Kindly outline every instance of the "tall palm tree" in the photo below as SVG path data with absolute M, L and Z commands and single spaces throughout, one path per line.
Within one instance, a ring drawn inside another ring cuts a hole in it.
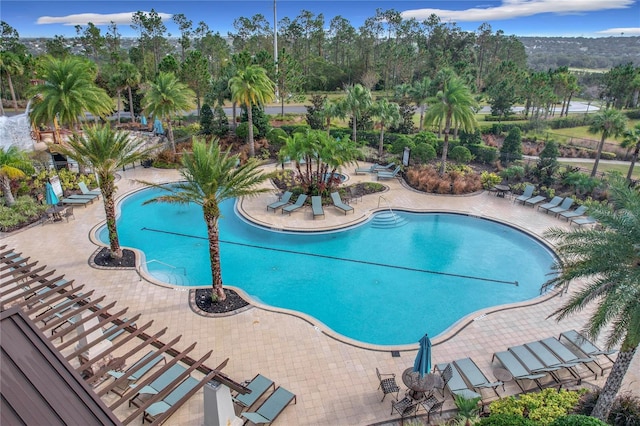
M 149 149 L 143 149 L 144 141 L 132 138 L 128 132 L 116 131 L 112 130 L 110 126 L 108 124 L 84 126 L 82 134 L 74 134 L 66 144 L 57 148 L 63 155 L 73 158 L 81 165 L 91 167 L 97 175 L 99 188 L 102 194 L 110 245 L 111 256 L 117 258 L 123 257 L 120 245 L 116 225 L 115 201 L 114 196 L 116 191 L 115 180 L 115 174 L 116 170 L 141 159 L 148 154 Z
M 412 100 L 420 110 L 420 119 L 418 132 L 422 132 L 423 127 L 424 116 L 426 104 L 430 96 L 431 90 L 431 80 L 427 77 L 423 77 L 423 79 L 415 82 L 410 88 L 408 94 Z
M 11 191 L 11 180 L 23 177 L 28 173 L 33 172 L 34 168 L 26 153 L 20 150 L 15 146 L 12 145 L 7 148 L 0 146 L 0 185 L 5 201 L 8 206 L 15 204 L 15 199 Z
M 473 131 L 477 123 L 475 118 L 474 109 L 476 105 L 475 101 L 468 87 L 457 76 L 449 76 L 449 78 L 443 82 L 443 88 L 438 92 L 424 118 L 425 123 L 436 125 L 440 128 L 444 123 L 444 140 L 441 165 L 439 172 L 442 176 L 446 169 L 446 164 L 449 140 L 449 135 L 452 128 L 459 128 L 466 131 Z
M 635 164 L 637 162 L 640 151 L 640 123 L 637 123 L 634 128 L 628 130 L 624 132 L 624 139 L 621 145 L 624 148 L 633 148 L 633 152 L 630 165 L 627 176 L 627 181 L 631 181 Z
M 174 153 L 176 153 L 176 149 L 171 121 L 171 116 L 181 112 L 186 111 L 192 108 L 194 104 L 195 94 L 187 85 L 179 81 L 174 73 L 160 72 L 153 83 L 152 82 L 146 90 L 142 102 L 144 111 L 151 117 L 156 117 L 167 120 L 167 130 L 168 138 Z
M 95 65 L 83 59 L 69 56 L 63 59 L 57 59 L 49 57 L 45 59 L 38 74 L 39 78 L 44 80 L 44 84 L 33 86 L 30 91 L 35 97 L 35 101 L 29 115 L 31 121 L 34 125 L 53 123 L 58 139 L 59 137 L 59 124 L 68 125 L 75 129 L 87 111 L 97 117 L 104 117 L 113 111 L 113 101 L 106 91 L 96 85 L 94 81 L 97 74 L 97 70 Z
M 229 80 L 229 87 L 231 91 L 233 101 L 242 105 L 246 108 L 249 124 L 248 128 L 249 132 L 249 153 L 251 157 L 255 157 L 255 147 L 253 129 L 253 124 L 252 107 L 255 105 L 263 105 L 275 99 L 275 83 L 269 78 L 265 69 L 257 65 L 250 65 L 239 69 L 234 77 Z
M 380 126 L 379 149 L 378 156 L 382 159 L 384 146 L 384 132 L 386 127 L 397 124 L 402 118 L 399 107 L 397 103 L 390 102 L 384 98 L 377 101 L 372 108 L 373 116 L 378 117 Z
M 14 111 L 18 110 L 17 100 L 12 80 L 12 75 L 22 75 L 24 72 L 24 67 L 17 55 L 11 52 L 7 51 L 2 51 L 0 54 L 0 68 L 7 76 L 7 80 L 9 88 L 12 98 L 14 106 Z
M 220 254 L 219 234 L 220 204 L 227 199 L 256 195 L 269 189 L 256 187 L 266 179 L 266 175 L 259 170 L 259 165 L 256 159 L 252 158 L 243 165 L 236 167 L 239 159 L 238 155 L 231 155 L 229 149 L 222 151 L 216 138 L 209 145 L 194 138 L 193 151 L 182 156 L 182 167 L 181 173 L 183 181 L 169 187 L 146 183 L 152 186 L 158 187 L 170 193 L 154 198 L 145 203 L 162 202 L 183 204 L 194 203 L 202 207 L 208 235 L 213 291 L 218 301 L 226 298 L 223 287 Z
M 346 96 L 343 100 L 343 107 L 350 114 L 352 121 L 352 140 L 357 143 L 357 121 L 361 118 L 364 113 L 368 111 L 372 104 L 372 96 L 370 91 L 360 84 L 346 87 Z
M 141 74 L 135 65 L 129 62 L 126 62 L 119 65 L 119 73 L 121 77 L 122 82 L 128 91 L 129 107 L 132 122 L 134 121 L 135 115 L 132 92 L 132 88 L 138 86 L 141 80 Z
M 330 100 L 325 98 L 323 105 L 323 107 L 319 112 L 321 116 L 325 120 L 326 126 L 327 135 L 330 135 L 331 123 L 332 118 L 344 118 L 346 115 L 342 103 L 335 99 Z
M 640 342 L 640 244 L 640 194 L 637 190 L 630 188 L 621 176 L 613 176 L 610 181 L 610 204 L 591 204 L 587 212 L 602 224 L 602 229 L 576 229 L 569 231 L 557 228 L 549 229 L 544 235 L 553 240 L 560 259 L 553 268 L 560 274 L 547 283 L 564 289 L 574 280 L 586 280 L 585 284 L 569 297 L 565 304 L 552 314 L 559 321 L 589 307 L 594 308 L 585 327 L 586 336 L 595 339 L 602 331 L 607 330 L 606 345 L 609 349 L 621 343 L 619 353 L 591 415 L 605 421 Z
M 609 136 L 618 137 L 625 131 L 627 119 L 620 111 L 610 108 L 601 111 L 594 115 L 588 128 L 588 132 L 593 134 L 602 133 L 602 137 L 598 146 L 593 168 L 591 173 L 591 177 L 595 177 L 598 167 L 605 141 Z

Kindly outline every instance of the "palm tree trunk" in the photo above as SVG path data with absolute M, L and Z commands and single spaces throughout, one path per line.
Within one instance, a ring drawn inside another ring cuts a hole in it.
M 255 157 L 255 147 L 253 131 L 252 110 L 252 109 L 251 105 L 248 105 L 247 108 L 248 124 L 249 152 L 250 157 Z
M 423 103 L 420 107 L 420 119 L 418 132 L 421 132 L 423 129 L 424 114 L 425 110 L 425 106 Z
M 442 156 L 441 167 L 440 165 L 439 175 L 442 176 L 444 175 L 446 168 L 446 164 L 448 151 L 449 139 L 449 135 L 451 124 L 451 118 L 447 117 L 445 124 L 444 135 L 444 139 Z
M 233 102 L 232 107 L 232 116 L 233 130 L 235 131 L 237 127 L 236 118 L 236 102 Z
M 607 133 L 608 132 L 604 131 L 601 139 L 600 143 L 599 143 L 593 168 L 590 177 L 595 177 L 598 167 L 601 155 L 605 140 L 607 136 Z
M 171 146 L 174 155 L 177 153 L 176 146 L 174 139 L 170 116 L 167 121 L 167 133 Z
M 378 156 L 379 154 L 379 159 L 382 159 L 383 154 L 383 150 L 384 132 L 384 124 L 381 123 L 381 130 L 379 140 L 379 151 Z
M 12 81 L 11 74 L 7 72 L 7 78 L 9 87 L 13 102 L 14 106 L 14 111 L 16 111 L 17 113 L 18 107 L 17 101 Z
M 130 86 L 127 86 L 128 92 L 129 103 L 130 109 L 130 113 L 132 121 L 135 119 L 134 108 L 132 95 L 132 91 Z
M 121 90 L 118 90 L 117 93 L 117 123 L 120 124 L 121 124 Z M 133 122 L 133 118 L 132 116 L 132 120 Z
M 598 399 L 591 415 L 594 417 L 606 422 L 612 407 L 614 401 L 621 386 L 624 377 L 629 367 L 637 349 L 635 346 L 631 351 L 620 351 Z
M 112 258 L 122 258 L 123 254 L 119 241 L 116 224 L 115 202 L 113 196 L 115 188 L 114 189 L 113 177 L 105 176 L 100 176 L 100 188 L 102 192 L 107 227 L 108 231 L 110 246 L 110 250 Z
M 352 119 L 353 123 L 352 124 L 352 138 L 354 142 L 357 142 L 356 135 L 357 137 L 357 127 L 356 116 L 354 115 Z
M 4 176 L 0 176 L 2 188 L 2 191 L 6 201 L 7 206 L 11 206 L 15 204 L 15 199 L 11 191 L 10 179 L 8 177 Z
M 627 176 L 627 181 L 631 181 L 635 163 L 637 162 L 638 156 L 640 152 L 640 143 L 636 143 L 635 149 L 631 159 L 631 161 Z
M 219 238 L 218 218 L 214 215 L 205 213 L 205 221 L 207 225 L 207 229 L 209 242 L 209 252 L 211 267 L 213 292 L 216 294 L 217 300 L 222 301 L 226 299 L 226 296 L 224 292 L 221 271 L 221 266 Z

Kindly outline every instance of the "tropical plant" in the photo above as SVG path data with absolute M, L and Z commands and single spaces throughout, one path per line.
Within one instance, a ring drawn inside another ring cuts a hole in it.
M 572 294 L 564 304 L 552 314 L 558 321 L 568 317 L 590 306 L 595 305 L 585 327 L 587 337 L 595 339 L 602 331 L 607 330 L 606 345 L 609 349 L 621 343 L 618 355 L 591 415 L 605 421 L 640 342 L 640 269 L 638 261 L 640 255 L 640 192 L 629 187 L 623 177 L 612 175 L 609 182 L 609 204 L 595 203 L 589 204 L 588 213 L 601 224 L 601 229 L 577 229 L 569 231 L 557 228 L 551 229 L 544 234 L 554 242 L 559 259 L 553 267 L 558 275 L 545 284 L 564 289 L 577 280 L 585 280 L 584 284 Z
M 170 186 L 166 186 L 145 182 L 146 184 L 169 192 L 169 194 L 156 197 L 145 203 L 162 202 L 183 204 L 194 203 L 202 207 L 204 219 L 206 224 L 209 243 L 209 254 L 213 286 L 212 299 L 221 301 L 226 299 L 223 286 L 220 256 L 219 231 L 219 221 L 221 217 L 220 204 L 227 199 L 256 195 L 268 189 L 256 187 L 265 180 L 266 176 L 259 169 L 259 165 L 256 159 L 251 158 L 245 163 L 236 168 L 240 157 L 231 154 L 229 149 L 222 151 L 216 138 L 209 145 L 195 138 L 192 152 L 183 154 L 181 174 L 184 180 Z
M 248 138 L 249 148 L 249 156 L 255 157 L 255 147 L 253 129 L 253 121 L 252 106 L 261 106 L 275 99 L 275 84 L 268 76 L 265 69 L 256 65 L 250 65 L 238 70 L 236 75 L 229 80 L 229 86 L 232 96 L 233 101 L 245 107 L 250 125 Z
M 210 135 L 214 133 L 213 126 L 213 112 L 211 108 L 208 103 L 204 103 L 201 107 L 200 112 L 200 133 L 206 135 Z
M 372 99 L 371 92 L 366 88 L 360 84 L 358 84 L 346 87 L 346 94 L 345 98 L 341 100 L 343 109 L 351 117 L 352 125 L 352 140 L 357 143 L 357 123 L 369 109 L 372 104 Z
M 12 145 L 8 147 L 0 147 L 0 186 L 7 206 L 11 206 L 15 204 L 15 199 L 11 190 L 11 180 L 25 177 L 27 173 L 31 173 L 35 170 L 25 151 L 19 150 L 16 146 Z
M 142 101 L 144 111 L 151 117 L 156 117 L 167 120 L 167 135 L 173 151 L 176 154 L 176 149 L 171 121 L 171 116 L 179 112 L 190 110 L 193 106 L 194 92 L 183 83 L 178 80 L 174 73 L 170 73 L 160 72 L 156 78 L 144 92 L 144 97 Z
M 567 416 L 559 417 L 550 424 L 550 426 L 607 426 L 607 423 L 593 417 L 582 415 L 573 414 Z
M 92 167 L 98 178 L 98 184 L 103 197 L 103 201 L 110 244 L 111 257 L 122 258 L 122 251 L 119 241 L 116 224 L 115 201 L 114 196 L 116 191 L 115 180 L 115 172 L 126 165 L 142 159 L 148 154 L 149 149 L 143 149 L 144 141 L 135 139 L 126 132 L 112 130 L 110 126 L 106 124 L 85 126 L 81 134 L 74 134 L 66 144 L 57 148 L 61 153 L 73 159 L 83 166 Z
M 378 121 L 380 126 L 380 132 L 378 152 L 379 159 L 383 157 L 384 143 L 384 132 L 386 127 L 394 125 L 401 120 L 400 110 L 398 104 L 390 102 L 384 98 L 377 101 L 372 107 L 372 114 L 374 117 L 378 117 Z
M 640 151 L 640 123 L 637 123 L 634 128 L 624 131 L 624 138 L 621 144 L 622 148 L 633 149 L 633 151 L 629 169 L 627 175 L 627 180 L 631 181 L 635 164 L 637 162 Z
M 595 177 L 601 156 L 605 141 L 609 136 L 618 137 L 625 131 L 627 119 L 620 111 L 611 108 L 600 111 L 594 115 L 588 128 L 588 132 L 594 134 L 602 133 L 602 136 L 597 149 L 596 156 L 591 174 L 591 177 Z
M 426 104 L 430 96 L 431 90 L 431 80 L 427 77 L 423 77 L 422 80 L 414 82 L 412 86 L 411 85 L 408 91 L 408 94 L 412 100 L 420 110 L 420 117 L 418 133 L 422 131 L 423 127 L 424 116 Z
M 547 425 L 552 422 L 558 417 L 565 416 L 575 407 L 581 395 L 585 391 L 569 391 L 562 389 L 559 391 L 551 388 L 547 388 L 537 393 L 524 394 L 517 397 L 512 396 L 495 401 L 490 404 L 490 412 L 493 414 L 522 415 L 527 412 L 526 417 L 536 422 L 536 424 Z
M 136 87 L 140 84 L 141 78 L 141 74 L 135 65 L 129 62 L 126 62 L 119 64 L 118 73 L 124 86 L 127 90 L 128 94 L 129 109 L 131 116 L 132 122 L 135 118 L 134 103 L 133 101 L 132 88 Z
M 510 129 L 504 141 L 500 151 L 501 159 L 507 163 L 511 162 L 515 160 L 522 160 L 522 142 L 521 131 L 519 127 L 515 126 Z
M 548 186 L 554 184 L 554 176 L 559 167 L 558 159 L 559 153 L 557 142 L 550 140 L 546 142 L 544 147 L 539 156 L 534 173 L 541 183 Z
M 443 87 L 432 100 L 431 105 L 424 118 L 425 122 L 434 125 L 440 128 L 444 125 L 444 142 L 442 150 L 442 160 L 439 172 L 441 176 L 445 174 L 449 140 L 449 136 L 450 132 L 453 127 L 468 131 L 473 130 L 477 124 L 475 118 L 474 109 L 476 105 L 475 101 L 468 87 L 457 76 L 450 76 L 443 82 Z
M 477 406 L 482 397 L 466 398 L 460 395 L 455 395 L 454 403 L 455 403 L 457 409 L 456 420 L 456 424 L 462 426 L 470 426 L 475 424 L 480 421 L 479 414 L 480 408 Z
M 24 72 L 24 67 L 18 56 L 12 52 L 6 51 L 2 51 L 0 54 L 0 68 L 7 76 L 7 81 L 12 98 L 14 106 L 14 111 L 18 110 L 17 100 L 12 80 L 12 75 L 22 75 Z

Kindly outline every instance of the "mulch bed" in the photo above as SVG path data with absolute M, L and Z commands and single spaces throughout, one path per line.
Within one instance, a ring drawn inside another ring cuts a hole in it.
M 234 290 L 224 289 L 226 297 L 227 298 L 223 301 L 212 302 L 211 296 L 212 292 L 211 288 L 207 289 L 199 289 L 195 290 L 195 302 L 197 307 L 201 310 L 207 313 L 222 314 L 232 312 L 245 307 L 249 305 L 249 303 L 239 296 Z
M 135 252 L 127 249 L 123 249 L 123 256 L 119 259 L 111 256 L 110 247 L 104 247 L 94 256 L 93 262 L 98 266 L 104 267 L 123 268 L 123 267 L 134 268 L 136 265 L 136 259 Z

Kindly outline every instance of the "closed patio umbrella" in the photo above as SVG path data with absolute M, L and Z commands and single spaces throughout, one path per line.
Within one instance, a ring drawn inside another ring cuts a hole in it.
M 140 121 L 141 125 L 146 126 L 147 124 L 147 120 L 145 115 L 143 115 L 140 117 Z
M 421 378 L 431 370 L 431 343 L 427 333 L 419 340 L 420 347 L 414 363 L 413 371 L 419 373 Z
M 46 202 L 48 205 L 52 205 L 54 206 L 58 204 L 59 200 L 55 193 L 55 192 L 51 183 L 47 182 L 45 184 L 45 194 Z
M 164 132 L 162 124 L 160 120 L 156 118 L 154 121 L 153 130 L 154 133 L 158 135 L 160 135 L 164 134 Z

